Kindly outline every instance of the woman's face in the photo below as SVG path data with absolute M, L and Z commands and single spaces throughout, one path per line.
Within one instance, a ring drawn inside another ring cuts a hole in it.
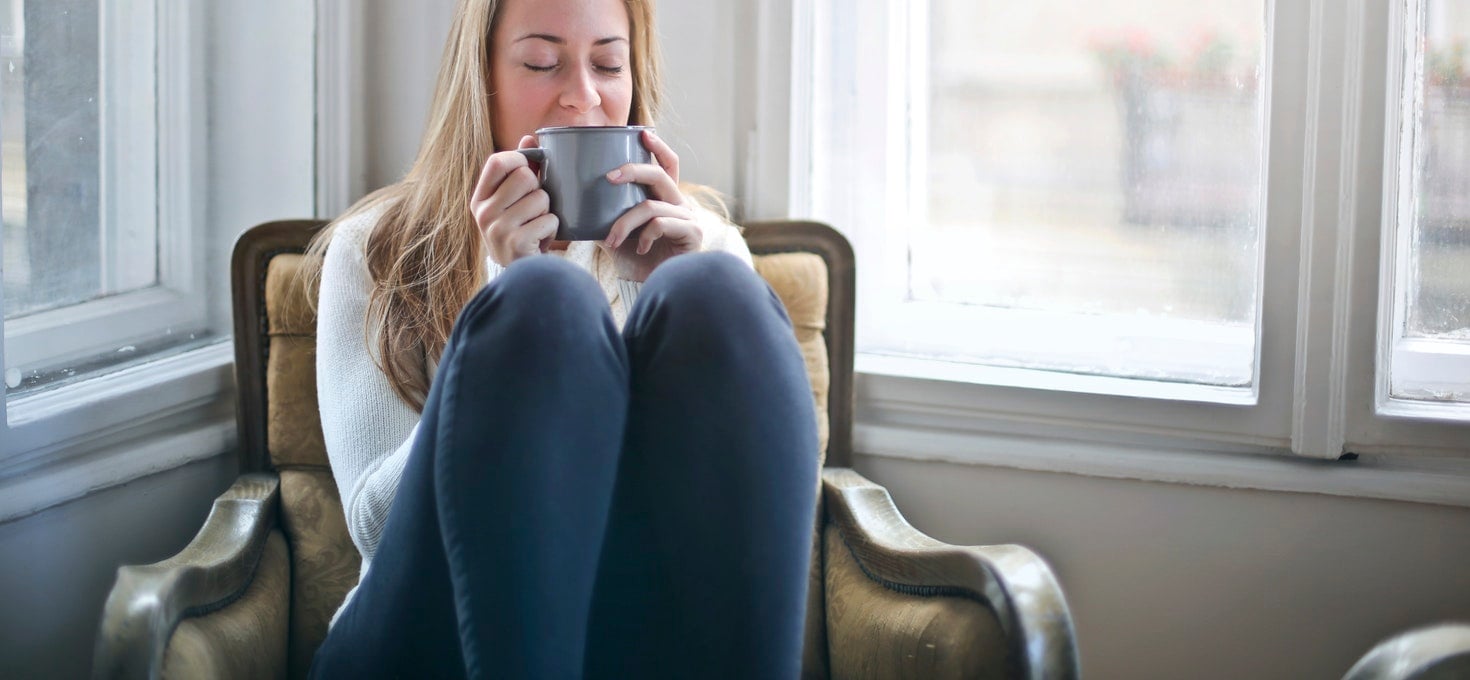
M 623 0 L 502 0 L 498 23 L 492 28 L 491 87 L 494 138 L 500 150 L 514 149 L 521 137 L 541 127 L 569 126 L 627 125 L 633 93 L 629 19 Z

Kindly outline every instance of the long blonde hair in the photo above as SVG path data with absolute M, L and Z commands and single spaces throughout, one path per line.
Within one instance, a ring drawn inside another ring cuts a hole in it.
M 497 149 L 493 135 L 490 87 L 492 37 L 501 4 L 500 0 L 459 0 L 440 66 L 426 128 L 416 160 L 403 180 L 374 192 L 357 203 L 314 239 L 308 251 L 305 274 L 313 292 L 318 288 L 322 258 L 338 224 L 351 217 L 381 207 L 383 211 L 366 242 L 365 259 L 373 283 L 364 331 L 376 347 L 375 360 L 398 396 L 416 411 L 422 411 L 430 383 L 429 366 L 439 360 L 459 312 L 485 282 L 483 240 L 467 204 L 484 160 Z M 624 0 L 629 20 L 633 94 L 628 124 L 652 126 L 662 100 L 660 65 L 655 36 L 653 0 Z

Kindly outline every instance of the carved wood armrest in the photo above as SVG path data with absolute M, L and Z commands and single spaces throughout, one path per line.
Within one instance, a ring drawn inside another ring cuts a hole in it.
M 1411 678 L 1459 678 L 1470 677 L 1470 623 L 1448 623 L 1422 628 L 1406 632 L 1379 643 L 1355 664 L 1347 673 L 1344 680 L 1407 680 Z
M 215 500 L 210 514 L 194 539 L 177 555 L 152 565 L 122 566 L 107 601 L 94 654 L 94 678 L 159 678 L 168 640 L 181 619 L 222 608 L 240 596 L 251 582 L 270 531 L 275 526 L 280 484 L 275 474 L 256 473 L 243 475 Z
M 994 612 L 1006 636 L 1009 655 L 1015 660 L 1017 677 L 1038 680 L 1044 678 L 1076 678 L 1080 674 L 1073 623 L 1062 591 L 1049 566 L 1032 550 L 1018 545 L 954 546 L 935 540 L 912 527 L 899 513 L 886 489 L 848 468 L 827 468 L 822 472 L 827 518 L 835 525 L 866 575 L 891 590 L 916 595 L 941 595 L 969 597 L 986 603 Z

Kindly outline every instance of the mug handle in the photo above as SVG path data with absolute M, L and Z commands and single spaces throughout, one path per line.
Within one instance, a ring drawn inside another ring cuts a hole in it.
M 544 148 L 525 148 L 515 150 L 529 160 L 527 161 L 538 163 L 545 163 L 546 159 L 546 154 Z

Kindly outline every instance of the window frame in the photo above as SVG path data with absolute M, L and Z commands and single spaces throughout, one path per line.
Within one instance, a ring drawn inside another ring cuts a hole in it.
M 1168 389 L 1109 389 L 1106 379 L 1083 379 L 1023 369 L 957 367 L 949 362 L 859 353 L 859 447 L 885 448 L 891 432 L 935 429 L 958 434 L 974 448 L 1016 437 L 1219 454 L 1262 454 L 1326 459 L 1412 455 L 1420 458 L 1465 457 L 1470 451 L 1470 427 L 1460 423 L 1427 422 L 1422 416 L 1386 409 L 1374 395 L 1378 286 L 1381 161 L 1375 154 L 1383 145 L 1384 67 L 1392 61 L 1383 26 L 1402 21 L 1402 0 L 1374 8 L 1363 0 L 1268 1 L 1265 90 L 1267 118 L 1264 227 L 1256 403 L 1189 403 Z M 856 245 L 860 272 L 873 270 L 873 233 L 829 214 L 794 190 L 791 213 L 834 222 Z M 820 53 L 825 0 L 807 0 L 794 7 L 796 53 Z M 793 105 L 793 147 L 817 144 L 811 130 L 821 125 Z M 876 277 L 859 275 L 859 333 Z M 815 82 L 816 69 L 792 73 L 792 82 Z M 986 456 L 954 450 L 950 459 L 979 461 Z M 819 113 L 825 106 L 819 101 L 804 108 Z M 821 195 L 823 179 L 817 177 L 813 193 Z
M 201 218 L 195 203 L 195 173 L 202 141 L 203 97 L 202 60 L 195 58 L 202 13 L 173 0 L 121 0 L 99 3 L 101 47 L 101 198 L 102 278 L 104 290 L 122 288 L 125 292 L 4 321 L 7 370 L 49 369 L 69 361 L 83 360 L 172 334 L 181 338 L 208 323 L 201 241 L 196 233 Z M 126 236 L 141 225 L 152 231 L 152 239 Z M 155 282 L 139 289 L 131 283 L 141 279 L 132 267 L 148 270 L 140 277 Z M 156 92 L 152 99 L 129 96 L 140 91 Z
M 1250 328 L 1234 328 L 1193 320 L 997 308 L 905 299 L 911 272 L 910 239 L 886 229 L 880 283 L 870 288 L 868 317 L 882 316 L 882 323 L 868 323 L 861 331 L 873 345 L 903 345 L 907 355 L 943 355 L 954 343 L 926 339 L 957 335 L 967 338 L 966 353 L 975 359 L 948 358 L 937 361 L 962 366 L 957 372 L 975 382 L 1041 386 L 1068 391 L 1249 406 L 1258 400 L 1259 366 L 1255 353 L 1260 304 L 1258 289 L 1255 322 Z M 907 45 L 889 50 L 902 55 L 891 74 L 903 78 L 906 104 L 891 101 L 889 116 L 901 120 L 930 121 L 931 97 L 928 18 L 932 0 L 909 0 L 890 4 L 890 37 Z M 929 223 L 928 202 L 917 198 L 929 196 L 928 173 L 913 170 L 929 166 L 929 127 L 921 122 L 910 126 L 908 139 L 890 126 L 888 145 L 904 167 L 890 175 L 889 224 Z M 1117 371 L 1079 372 L 1074 367 L 1103 364 L 1141 366 L 1129 376 Z M 1090 339 L 1084 350 L 1053 341 L 1065 334 Z M 1235 365 L 1228 375 L 1245 377 L 1245 385 L 1230 384 L 1217 367 Z M 1012 367 L 1023 372 L 1007 380 L 1004 373 L 974 367 Z M 870 358 L 889 352 L 871 350 L 862 353 Z M 1180 351 L 1180 343 L 1189 343 L 1188 351 Z M 1263 101 L 1263 117 L 1270 101 Z
M 205 88 L 204 79 L 205 10 L 177 0 L 128 0 L 119 4 L 100 3 L 102 59 L 123 57 L 121 62 L 102 64 L 102 160 L 104 239 L 112 235 L 113 254 L 126 255 L 128 239 L 118 238 L 131 222 L 143 220 L 156 229 L 156 242 L 146 240 L 142 247 L 157 251 L 158 284 L 150 287 L 0 322 L 0 330 L 8 331 L 0 356 L 0 365 L 19 354 L 27 369 L 81 357 L 174 332 L 185 334 L 204 324 L 207 308 L 202 260 L 204 221 L 198 174 L 204 163 Z M 79 455 L 112 434 L 200 408 L 228 389 L 228 343 L 215 343 L 201 349 L 116 370 L 59 387 L 25 392 L 0 400 L 0 478 L 50 462 L 65 450 Z M 149 177 L 133 178 L 120 159 L 131 152 L 151 157 Z M 138 89 L 155 92 L 154 103 L 140 106 L 109 104 Z M 155 195 L 143 198 L 126 193 L 152 189 Z M 148 80 L 147 88 L 137 88 L 140 77 Z
M 1470 399 L 1470 379 L 1447 384 L 1441 376 L 1470 377 L 1470 344 L 1407 336 L 1407 310 L 1410 287 L 1412 238 L 1418 215 L 1417 202 L 1403 198 L 1417 196 L 1419 175 L 1413 172 L 1417 144 L 1414 111 L 1424 103 L 1419 93 L 1406 86 L 1415 78 L 1410 66 L 1420 63 L 1419 49 L 1409 47 L 1420 43 L 1427 25 L 1419 17 L 1427 11 L 1425 0 L 1401 0 L 1394 2 L 1389 27 L 1383 188 L 1384 202 L 1381 251 L 1382 288 L 1379 301 L 1378 372 L 1374 395 L 1379 414 L 1437 420 L 1470 421 L 1470 405 L 1394 396 L 1406 393 L 1426 396 L 1449 393 L 1463 400 Z

